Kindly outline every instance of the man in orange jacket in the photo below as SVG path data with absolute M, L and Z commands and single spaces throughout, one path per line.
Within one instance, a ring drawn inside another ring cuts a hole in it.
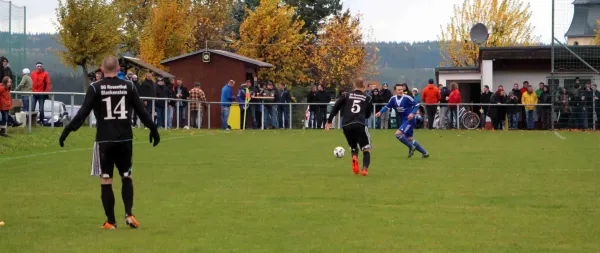
M 441 96 L 440 92 L 438 88 L 434 86 L 434 80 L 430 78 L 428 86 L 424 88 L 421 97 L 422 102 L 426 104 L 427 115 L 428 125 L 428 129 L 433 129 L 434 117 L 437 111 L 437 104 L 440 102 Z
M 32 91 L 35 92 L 50 92 L 51 88 L 50 80 L 47 72 L 45 71 L 41 62 L 37 62 L 36 65 L 36 70 L 31 74 L 32 82 L 33 80 Z M 33 109 L 34 111 L 39 100 L 39 122 L 43 123 L 44 117 L 44 106 L 45 100 L 49 95 L 40 95 L 34 94 L 33 99 Z

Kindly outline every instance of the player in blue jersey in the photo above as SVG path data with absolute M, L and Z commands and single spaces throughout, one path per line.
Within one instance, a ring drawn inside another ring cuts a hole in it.
M 376 115 L 376 117 L 380 117 L 380 115 L 390 109 L 395 108 L 397 112 L 397 118 L 400 119 L 402 124 L 395 134 L 398 140 L 409 148 L 408 158 L 412 157 L 416 149 L 421 153 L 423 158 L 427 158 L 430 156 L 427 152 L 413 137 L 413 130 L 416 125 L 415 115 L 419 108 L 419 104 L 410 96 L 404 94 L 401 85 L 397 85 L 394 87 L 395 95 L 390 100 L 387 105 L 382 108 Z

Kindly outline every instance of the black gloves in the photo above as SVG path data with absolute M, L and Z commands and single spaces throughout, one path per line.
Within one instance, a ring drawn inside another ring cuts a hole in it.
M 160 140 L 160 136 L 157 128 L 152 128 L 150 131 L 149 137 L 150 143 L 153 143 L 153 146 L 157 146 L 159 144 Z
M 150 143 L 153 143 L 153 146 L 157 146 L 159 144 L 160 140 L 160 136 L 158 131 L 157 128 L 154 128 L 150 130 L 150 134 L 149 137 Z M 64 142 L 70 133 L 71 131 L 66 128 L 65 128 L 62 133 L 59 139 L 59 143 L 61 147 L 64 147 Z
M 71 132 L 68 128 L 64 128 L 64 129 L 59 139 L 59 143 L 61 147 L 64 147 L 64 142 L 70 133 Z

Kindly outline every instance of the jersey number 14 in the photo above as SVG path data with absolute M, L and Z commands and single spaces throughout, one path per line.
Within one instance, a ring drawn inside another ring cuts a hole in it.
M 115 107 L 114 111 L 112 110 L 113 106 L 111 97 L 107 97 L 101 100 L 107 104 L 105 106 L 107 111 L 106 117 L 103 118 L 106 120 L 123 119 L 127 119 L 127 112 L 125 100 L 125 96 L 122 96 L 121 98 Z M 118 115 L 118 117 L 114 118 L 116 117 L 113 115 Z

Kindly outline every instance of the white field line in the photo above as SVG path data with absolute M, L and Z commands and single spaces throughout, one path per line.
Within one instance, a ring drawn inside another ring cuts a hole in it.
M 554 131 L 554 134 L 559 138 L 562 140 L 566 140 L 567 138 L 563 136 L 559 133 L 556 131 Z
M 92 150 L 93 148 L 94 147 L 90 148 L 86 148 L 72 149 L 55 151 L 49 152 L 39 153 L 28 155 L 19 156 L 4 158 L 0 158 L 0 161 L 16 160 L 18 159 L 36 157 L 62 153 L 67 153 L 79 151 Z M 199 134 L 197 135 L 185 136 L 181 136 L 169 138 L 161 139 L 161 142 L 164 141 L 174 140 L 187 138 L 191 138 L 201 136 L 207 136 L 211 134 Z M 150 142 L 143 141 L 141 142 L 136 142 L 133 144 L 149 144 L 150 146 Z

